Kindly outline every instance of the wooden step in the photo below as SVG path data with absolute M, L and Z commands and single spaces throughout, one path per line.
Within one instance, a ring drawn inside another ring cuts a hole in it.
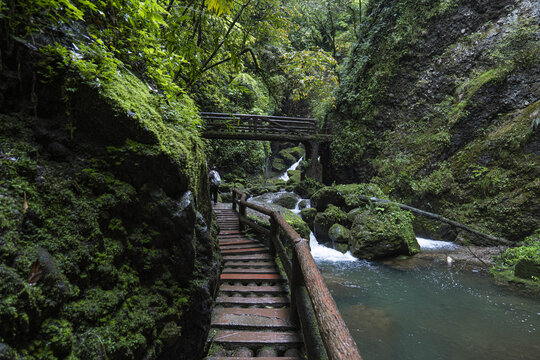
M 236 261 L 226 261 L 225 264 L 226 267 L 234 267 L 255 268 L 262 268 L 269 267 L 274 268 L 276 263 L 268 261 L 264 262 L 265 261 L 250 261 L 246 262 Z
M 232 245 L 220 244 L 220 249 L 222 252 L 228 250 L 232 250 L 236 249 L 240 250 L 254 248 L 265 248 L 263 245 L 257 242 L 253 242 L 251 243 Z
M 220 286 L 220 292 L 225 293 L 256 293 L 258 294 L 265 293 L 269 295 L 276 294 L 281 294 L 288 293 L 287 287 L 283 285 L 275 285 L 271 286 L 265 285 L 258 286 L 242 285 L 228 285 L 224 284 Z
M 258 247 L 254 247 L 239 249 L 226 249 L 220 251 L 224 255 L 248 255 L 253 254 L 268 253 L 268 249 L 263 246 L 256 246 Z
M 232 281 L 253 282 L 286 282 L 286 278 L 285 278 L 279 274 L 221 274 L 220 279 L 223 281 Z
M 207 357 L 206 360 L 301 360 L 301 358 L 295 357 Z
M 268 345 L 269 346 L 277 346 L 282 345 L 291 346 L 300 346 L 302 343 L 301 337 L 298 333 L 294 332 L 255 331 L 237 330 L 228 330 L 218 329 L 213 339 L 213 342 L 219 344 L 224 344 L 236 346 L 256 347 Z
M 290 301 L 287 297 L 243 297 L 239 296 L 233 297 L 223 296 L 219 296 L 216 300 L 216 305 L 233 306 L 271 306 L 278 307 L 285 306 L 289 305 Z
M 260 254 L 238 255 L 227 255 L 223 256 L 223 260 L 226 261 L 242 261 L 261 260 L 269 260 L 273 261 L 274 260 L 272 256 L 268 253 L 262 253 Z
M 289 309 L 281 308 L 217 308 L 212 321 L 212 327 L 226 328 L 249 329 L 257 328 L 260 329 L 264 328 L 278 330 L 293 330 L 297 328 L 290 320 L 290 314 Z
M 237 240 L 232 240 L 220 241 L 219 244 L 221 246 L 232 246 L 236 245 L 255 244 L 260 244 L 260 242 L 256 240 L 246 239 L 241 239 L 243 240 L 235 239 Z
M 275 267 L 271 268 L 235 268 L 229 267 L 229 265 L 228 265 L 224 268 L 222 272 L 223 274 L 227 273 L 230 274 L 234 273 L 241 274 L 247 274 L 245 273 L 252 274 L 279 274 L 279 270 Z

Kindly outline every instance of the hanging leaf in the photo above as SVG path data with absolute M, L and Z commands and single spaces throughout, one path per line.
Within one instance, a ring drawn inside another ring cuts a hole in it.
M 29 207 L 28 205 L 26 192 L 24 192 L 23 208 L 23 212 L 26 213 L 26 211 L 27 211 Z
M 36 260 L 32 265 L 30 271 L 30 275 L 28 279 L 28 283 L 32 286 L 40 280 L 42 276 L 42 272 L 40 264 L 38 260 Z

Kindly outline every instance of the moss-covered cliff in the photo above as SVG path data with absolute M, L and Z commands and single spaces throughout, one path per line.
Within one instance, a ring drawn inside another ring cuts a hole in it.
M 32 44 L 11 40 L 1 44 L 2 63 L 0 80 L 0 358 L 69 359 L 195 359 L 201 356 L 206 338 L 218 267 L 214 224 L 207 189 L 207 171 L 202 143 L 192 125 L 197 116 L 195 107 L 187 97 L 171 106 L 147 85 L 120 65 L 104 64 L 95 59 L 78 62 L 76 48 L 69 54 L 36 51 Z
M 540 46 L 539 35 L 540 7 L 537 2 L 506 0 L 489 1 L 451 0 L 398 1 L 378 0 L 369 3 L 365 20 L 361 27 L 360 42 L 355 45 L 343 73 L 341 85 L 337 92 L 336 108 L 327 117 L 335 136 L 331 146 L 332 158 L 326 173 L 328 182 L 374 182 L 392 197 L 424 209 L 440 213 L 461 222 L 475 225 L 481 230 L 514 240 L 521 240 L 532 233 L 538 225 L 540 183 L 537 176 L 540 164 L 540 141 L 538 129 L 540 114 Z M 417 219 L 417 228 L 426 234 L 438 232 L 440 237 L 446 230 L 434 224 L 420 224 Z M 445 234 L 452 239 L 455 234 Z

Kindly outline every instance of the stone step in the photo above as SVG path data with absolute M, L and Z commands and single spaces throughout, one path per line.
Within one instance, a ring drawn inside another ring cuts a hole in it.
M 266 345 L 276 347 L 292 347 L 301 345 L 302 341 L 301 337 L 297 332 L 273 331 L 258 331 L 236 330 L 228 330 L 218 329 L 213 339 L 213 342 L 219 345 L 238 346 L 244 346 L 250 348 L 264 346 Z
M 219 296 L 216 300 L 216 305 L 231 306 L 274 306 L 272 307 L 286 306 L 290 304 L 288 297 L 246 297 L 238 296 L 234 297 L 224 296 Z
M 297 326 L 290 321 L 290 313 L 289 309 L 283 308 L 224 308 L 216 308 L 212 322 L 212 327 L 220 328 L 251 329 L 255 328 L 259 329 L 290 330 L 297 329 Z

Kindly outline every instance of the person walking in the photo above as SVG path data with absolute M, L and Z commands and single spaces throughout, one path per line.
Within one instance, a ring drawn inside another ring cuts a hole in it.
M 221 179 L 216 167 L 214 165 L 208 175 L 209 177 L 210 188 L 211 202 L 213 198 L 214 204 L 217 204 L 218 198 L 218 190 L 221 183 Z

